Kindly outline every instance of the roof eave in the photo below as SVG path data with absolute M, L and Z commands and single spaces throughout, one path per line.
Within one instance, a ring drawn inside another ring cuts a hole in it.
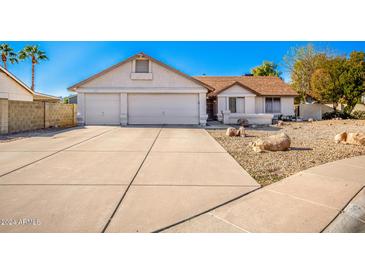
M 34 91 L 32 90 L 24 83 L 14 75 L 7 70 L 0 66 L 0 71 L 1 71 L 7 75 L 9 77 L 16 82 L 26 90 L 33 95 L 34 95 Z

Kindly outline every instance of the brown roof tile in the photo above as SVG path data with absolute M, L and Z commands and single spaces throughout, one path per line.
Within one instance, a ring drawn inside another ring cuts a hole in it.
M 272 76 L 200 76 L 194 78 L 216 89 L 209 94 L 213 97 L 229 87 L 233 86 L 234 84 L 238 84 L 242 86 L 247 88 L 257 94 L 263 96 L 296 96 L 298 95 L 291 87 L 278 77 Z

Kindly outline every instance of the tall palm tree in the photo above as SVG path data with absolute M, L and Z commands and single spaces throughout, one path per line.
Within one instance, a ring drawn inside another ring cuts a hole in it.
M 15 63 L 18 63 L 17 55 L 9 45 L 5 43 L 1 44 L 0 45 L 0 51 L 3 64 L 4 68 L 7 69 L 7 61 L 11 61 L 9 62 L 13 64 Z
M 44 60 L 48 60 L 48 57 L 47 57 L 45 52 L 40 50 L 38 46 L 37 45 L 33 45 L 31 46 L 27 46 L 22 50 L 19 53 L 19 59 L 22 60 L 31 59 L 32 69 L 32 83 L 31 88 L 34 92 L 35 83 L 34 85 L 35 71 L 35 65 L 39 63 L 40 61 Z

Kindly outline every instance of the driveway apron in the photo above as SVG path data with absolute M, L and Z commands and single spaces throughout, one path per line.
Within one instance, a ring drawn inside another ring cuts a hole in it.
M 95 126 L 62 131 L 56 134 L 51 134 L 0 144 L 0 218 L 8 223 L 0 226 L 0 231 L 7 232 L 154 232 L 193 217 L 228 201 L 246 194 L 260 187 L 205 130 L 197 128 L 122 127 L 99 127 Z

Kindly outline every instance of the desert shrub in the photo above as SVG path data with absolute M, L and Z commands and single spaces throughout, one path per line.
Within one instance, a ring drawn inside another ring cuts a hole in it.
M 328 120 L 338 118 L 345 119 L 349 119 L 353 117 L 349 114 L 344 112 L 336 111 L 338 112 L 328 112 L 323 114 L 322 117 L 323 120 Z
M 357 110 L 358 111 L 354 111 L 352 114 L 353 118 L 356 119 L 365 120 L 365 111 Z

